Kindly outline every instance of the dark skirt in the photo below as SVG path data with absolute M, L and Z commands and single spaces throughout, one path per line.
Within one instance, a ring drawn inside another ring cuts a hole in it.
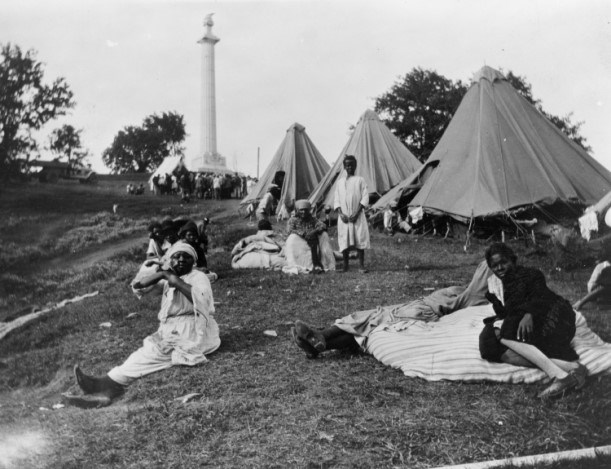
M 555 358 L 567 361 L 576 361 L 579 357 L 570 345 L 575 333 L 575 313 L 570 303 L 563 298 L 559 298 L 551 303 L 547 312 L 533 317 L 533 331 L 526 342 L 538 348 L 549 358 Z M 510 340 L 517 340 L 518 326 L 524 315 L 509 315 L 503 322 L 501 329 L 501 337 Z

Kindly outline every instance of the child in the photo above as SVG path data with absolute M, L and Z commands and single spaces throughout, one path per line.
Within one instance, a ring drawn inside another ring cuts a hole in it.
M 149 243 L 146 255 L 147 255 L 147 259 L 155 258 L 160 260 L 164 253 L 162 247 L 164 240 L 163 232 L 161 223 L 154 221 L 148 226 L 149 236 Z
M 480 336 L 480 350 L 482 358 L 492 361 L 509 363 L 514 365 L 541 368 L 552 380 L 552 384 L 538 394 L 538 398 L 549 398 L 558 396 L 573 388 L 581 388 L 585 383 L 587 370 L 577 362 L 578 356 L 571 346 L 571 341 L 575 333 L 575 313 L 569 302 L 549 289 L 546 284 L 543 274 L 538 270 L 517 265 L 517 257 L 511 248 L 502 243 L 495 243 L 488 247 L 485 257 L 488 265 L 495 275 L 488 280 L 489 290 L 485 297 L 491 302 L 497 318 L 488 318 L 484 321 L 486 325 Z M 504 319 L 501 328 L 492 326 L 496 319 Z
M 197 254 L 196 268 L 202 270 L 206 273 L 208 272 L 206 259 L 204 249 L 199 237 L 198 226 L 192 221 L 190 220 L 181 227 L 178 234 L 179 238 L 183 240 L 194 248 Z

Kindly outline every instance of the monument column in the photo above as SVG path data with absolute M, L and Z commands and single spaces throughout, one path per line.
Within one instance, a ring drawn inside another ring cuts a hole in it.
M 215 45 L 221 40 L 212 33 L 212 27 L 214 24 L 212 18 L 212 14 L 208 14 L 204 20 L 204 24 L 206 31 L 202 39 L 197 42 L 202 45 L 202 111 L 201 146 L 200 150 L 203 157 L 203 166 L 225 166 L 224 158 L 219 155 L 217 151 L 216 128 L 216 107 L 215 84 Z

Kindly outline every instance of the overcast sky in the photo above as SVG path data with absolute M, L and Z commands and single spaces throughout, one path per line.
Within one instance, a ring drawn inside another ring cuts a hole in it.
M 336 158 L 349 137 L 348 129 L 375 100 L 415 66 L 434 70 L 451 79 L 467 81 L 484 64 L 524 76 L 547 111 L 560 116 L 573 111 L 573 121 L 585 121 L 581 131 L 593 149 L 593 156 L 611 170 L 611 2 L 604 0 L 285 0 L 281 1 L 75 0 L 0 0 L 0 43 L 12 42 L 24 49 L 35 49 L 49 80 L 63 75 L 73 90 L 77 104 L 68 117 L 50 123 L 44 135 L 65 122 L 83 129 L 82 142 L 93 153 L 92 163 L 97 171 L 105 172 L 100 153 L 110 145 L 117 132 L 127 125 L 140 125 L 147 115 L 171 110 L 184 115 L 187 129 L 186 156 L 200 153 L 201 46 L 196 43 L 204 35 L 203 18 L 214 12 L 214 32 L 221 40 L 216 46 L 217 144 L 229 168 L 256 175 L 258 146 L 261 152 L 260 173 L 264 171 L 291 124 L 299 122 L 330 165 Z

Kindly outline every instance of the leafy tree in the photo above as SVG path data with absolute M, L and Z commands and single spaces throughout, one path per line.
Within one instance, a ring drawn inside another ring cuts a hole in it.
M 74 106 L 73 95 L 64 78 L 58 78 L 49 85 L 43 83 L 43 64 L 36 60 L 36 53 L 33 49 L 24 53 L 18 46 L 13 46 L 9 43 L 1 46 L 0 55 L 0 170 L 5 176 L 18 170 L 19 159 L 37 147 L 36 143 L 32 137 L 32 132 L 38 130 L 47 122 L 59 116 L 66 114 L 67 110 Z
M 164 113 L 160 116 L 154 114 L 145 118 L 141 127 L 127 126 L 117 134 L 111 146 L 103 152 L 103 162 L 115 173 L 137 172 L 141 173 L 151 171 L 161 163 L 165 157 L 172 155 L 182 155 L 184 151 L 182 144 L 186 136 L 185 127 L 183 116 L 174 112 Z
M 390 129 L 421 161 L 425 161 L 433 150 L 451 119 L 460 102 L 467 90 L 466 86 L 460 81 L 453 82 L 434 71 L 415 68 L 400 80 L 395 83 L 389 91 L 375 99 L 375 110 Z
M 49 149 L 61 157 L 66 157 L 68 164 L 83 164 L 83 160 L 90 155 L 87 150 L 82 148 L 81 139 L 81 135 L 82 129 L 77 130 L 71 125 L 66 124 L 59 128 L 54 130 L 49 137 Z

